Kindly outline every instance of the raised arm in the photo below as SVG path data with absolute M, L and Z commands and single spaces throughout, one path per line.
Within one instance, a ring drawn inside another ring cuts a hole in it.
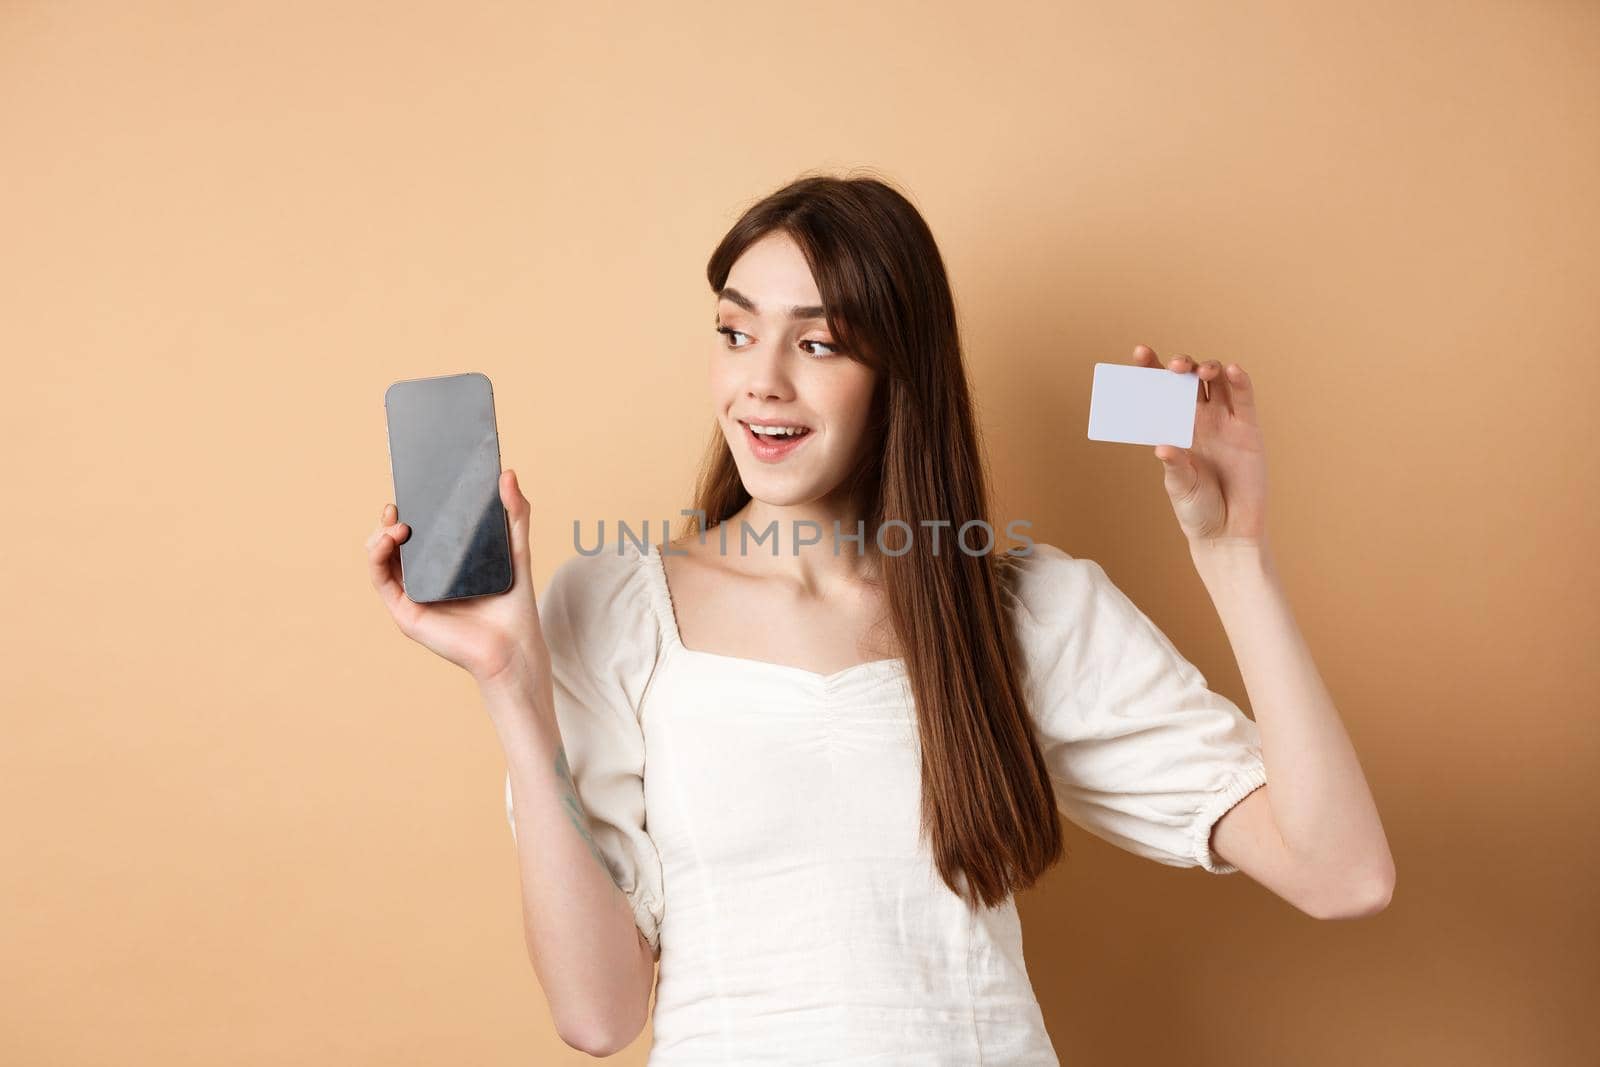
M 580 634 L 571 625 L 575 589 L 604 588 L 592 582 L 555 581 L 544 599 L 534 595 L 528 540 L 530 506 L 510 470 L 502 472 L 499 489 L 510 527 L 515 582 L 506 594 L 439 603 L 414 603 L 404 591 L 398 546 L 410 537 L 410 528 L 388 504 L 366 544 L 367 567 L 375 590 L 396 626 L 408 637 L 470 673 L 478 685 L 505 752 L 519 860 L 526 946 L 560 1035 L 571 1046 L 600 1056 L 625 1046 L 640 1032 L 648 1013 L 655 954 L 644 930 L 654 939 L 660 913 L 659 866 L 642 825 L 642 742 L 625 697 L 591 678 L 591 663 L 606 664 L 590 648 L 612 623 L 600 616 Z M 589 775 L 585 792 L 606 809 L 589 818 L 565 763 L 570 748 L 579 777 Z M 552 619 L 551 648 L 540 617 L 547 601 Z M 649 643 L 642 639 L 618 652 L 644 651 Z M 596 827 L 607 835 L 598 848 L 591 834 Z M 606 846 L 614 852 L 612 864 L 605 863 Z M 570 726 L 564 741 L 560 723 Z
M 525 940 L 528 953 L 563 1041 L 594 1056 L 610 1055 L 631 1043 L 644 1028 L 654 979 L 654 952 L 637 926 L 632 905 L 613 880 L 590 832 L 588 817 L 574 787 L 556 718 L 548 675 L 540 682 L 521 677 L 480 688 L 505 750 L 521 885 Z

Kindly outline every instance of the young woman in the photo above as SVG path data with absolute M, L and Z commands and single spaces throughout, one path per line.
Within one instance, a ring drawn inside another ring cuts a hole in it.
M 528 551 L 529 505 L 510 470 L 501 477 L 516 559 L 512 592 L 462 603 L 415 605 L 400 590 L 396 547 L 410 532 L 389 506 L 367 544 L 372 580 L 402 631 L 474 674 L 507 755 L 506 808 L 519 849 L 527 948 L 564 1040 L 597 1055 L 627 1046 L 643 1028 L 659 959 L 651 1064 L 788 1063 L 1057 1064 L 1026 970 L 1014 897 L 1065 855 L 1058 812 L 1105 840 L 1161 863 L 1249 876 L 1314 917 L 1355 917 L 1383 909 L 1395 878 L 1387 843 L 1358 760 L 1285 602 L 1265 536 L 1265 464 L 1253 385 L 1241 367 L 1174 357 L 1165 366 L 1202 379 L 1193 449 L 1156 446 L 1174 512 L 1233 645 L 1258 721 L 1218 694 L 1097 564 L 1043 543 L 1005 552 L 994 523 L 948 281 L 932 234 L 908 199 L 877 178 L 806 176 L 752 205 L 712 254 L 707 273 L 717 308 L 709 387 L 716 426 L 690 533 L 660 546 L 625 536 L 563 562 L 535 602 Z M 1153 350 L 1137 346 L 1134 363 L 1162 367 Z

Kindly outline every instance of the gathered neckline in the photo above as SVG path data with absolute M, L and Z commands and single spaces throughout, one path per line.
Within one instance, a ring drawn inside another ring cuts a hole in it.
M 793 665 L 748 657 L 718 653 L 691 648 L 683 643 L 659 545 L 651 545 L 646 552 L 630 542 L 628 548 L 638 557 L 636 561 L 645 568 L 651 584 L 654 604 L 663 629 L 669 641 L 680 651 L 691 656 L 757 669 L 789 674 L 826 686 L 861 673 L 874 673 L 880 671 L 906 671 L 904 657 L 884 658 L 857 663 L 833 672 L 820 672 Z

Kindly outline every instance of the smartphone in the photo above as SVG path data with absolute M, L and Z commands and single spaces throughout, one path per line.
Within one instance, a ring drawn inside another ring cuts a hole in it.
M 509 522 L 499 494 L 500 454 L 491 383 L 486 374 L 469 373 L 395 381 L 385 391 L 388 445 L 398 519 L 410 526 L 410 537 L 399 546 L 404 591 L 411 601 L 425 603 L 503 593 L 513 584 Z

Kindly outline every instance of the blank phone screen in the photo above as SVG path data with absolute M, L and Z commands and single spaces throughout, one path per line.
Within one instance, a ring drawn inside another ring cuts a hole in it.
M 500 457 L 491 383 L 483 373 L 470 373 L 397 381 L 385 393 L 390 458 L 399 520 L 410 525 L 410 537 L 399 547 L 405 594 L 415 602 L 429 602 L 506 592 L 513 580 L 507 517 L 499 495 Z

